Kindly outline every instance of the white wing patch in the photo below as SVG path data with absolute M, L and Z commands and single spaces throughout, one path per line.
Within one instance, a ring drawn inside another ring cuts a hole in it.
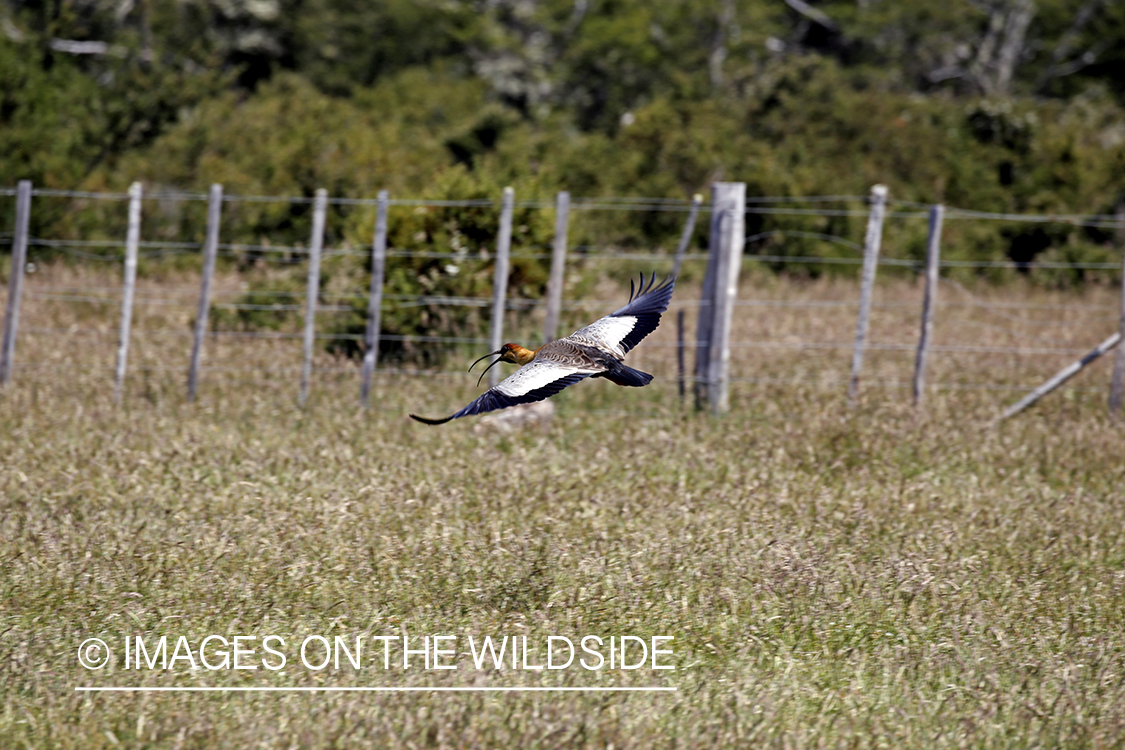
M 621 342 L 633 329 L 637 322 L 637 318 L 633 316 L 606 316 L 589 325 L 575 332 L 568 338 L 612 353 L 619 359 L 623 358 L 626 352 L 621 346 Z
M 569 375 L 591 375 L 603 371 L 599 369 L 566 366 L 547 361 L 532 361 L 498 384 L 494 390 L 509 397 L 520 397 Z

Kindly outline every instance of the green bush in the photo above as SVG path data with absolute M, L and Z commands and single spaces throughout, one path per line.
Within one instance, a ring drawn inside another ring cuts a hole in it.
M 487 335 L 503 186 L 479 172 L 455 166 L 443 172 L 425 198 L 433 201 L 488 202 L 484 205 L 424 206 L 393 206 L 389 211 L 388 257 L 386 268 L 381 329 L 385 335 L 412 337 L 432 336 L 470 338 Z M 509 300 L 540 298 L 544 291 L 550 261 L 545 256 L 554 232 L 551 212 L 532 207 L 516 207 L 513 214 L 510 269 L 507 293 Z M 380 357 L 434 363 L 448 346 L 409 339 L 380 341 Z M 335 317 L 331 333 L 359 334 L 366 330 L 367 296 L 353 297 L 353 315 Z M 369 206 L 358 213 L 349 237 L 354 246 L 370 245 L 375 209 Z M 517 202 L 540 200 L 536 185 L 517 183 L 514 187 Z M 423 299 L 436 297 L 473 298 L 482 301 L 480 306 L 449 305 Z M 340 340 L 331 345 L 337 351 L 353 357 L 361 353 L 356 341 Z M 361 278 L 370 279 L 370 261 L 366 257 Z

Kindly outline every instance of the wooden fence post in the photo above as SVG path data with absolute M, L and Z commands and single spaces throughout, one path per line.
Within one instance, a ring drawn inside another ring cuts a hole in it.
M 924 393 L 925 373 L 929 348 L 932 336 L 934 311 L 936 304 L 937 289 L 939 274 L 940 244 L 944 210 L 943 204 L 931 206 L 929 221 L 929 230 L 925 276 L 925 286 L 920 337 L 917 351 L 913 384 L 913 398 L 915 407 L 920 406 Z
M 119 337 L 119 343 L 116 360 L 114 394 L 114 402 L 119 404 L 122 400 L 127 364 L 131 325 L 134 303 L 139 244 L 141 215 L 142 187 L 140 182 L 134 182 L 129 189 L 128 227 L 126 240 L 122 307 Z
M 203 256 L 201 288 L 194 328 L 194 333 L 188 377 L 188 402 L 194 402 L 197 394 L 198 375 L 210 306 L 211 288 L 216 262 L 219 238 L 223 192 L 223 187 L 219 184 L 211 184 L 208 202 L 207 224 Z
M 1109 409 L 1112 414 L 1119 415 L 1122 410 L 1122 404 L 1125 399 L 1125 345 L 1118 347 L 1112 375 L 1109 402 Z M 1122 276 L 1122 286 L 1120 306 L 1119 335 L 1119 340 L 1125 339 L 1125 257 L 1123 257 Z
M 716 206 L 712 204 L 711 230 L 708 246 L 708 261 L 701 291 L 698 314 L 696 340 L 694 344 L 695 354 L 694 385 L 693 390 L 696 410 L 702 410 L 707 399 L 711 342 L 714 317 L 714 291 L 720 247 L 717 243 L 714 227 L 720 213 Z M 716 186 L 712 185 L 713 197 Z
M 546 317 L 544 327 L 544 343 L 556 340 L 561 312 L 561 305 L 564 283 L 568 236 L 568 225 L 570 198 L 569 192 L 563 191 L 557 194 L 555 233 L 552 252 L 552 260 L 547 290 Z
M 685 311 L 681 309 L 677 311 L 677 355 L 678 391 L 681 403 L 684 403 L 686 393 L 685 384 L 685 347 L 684 340 L 685 318 Z
M 712 258 L 716 266 L 713 290 L 711 338 L 708 348 L 709 357 L 707 383 L 708 400 L 712 411 L 716 416 L 725 414 L 729 409 L 729 370 L 731 325 L 745 238 L 745 183 L 715 183 L 713 187 L 713 210 L 711 226 L 711 241 L 718 251 Z
M 692 203 L 687 221 L 685 225 L 674 257 L 674 261 L 671 276 L 674 278 L 678 276 L 682 265 L 684 256 L 690 244 L 691 238 L 694 232 L 700 207 L 703 199 L 701 195 L 697 193 L 693 196 Z
M 303 343 L 303 354 L 299 398 L 299 405 L 303 407 L 307 401 L 311 377 L 315 338 L 315 320 L 319 291 L 320 264 L 323 245 L 327 206 L 327 189 L 318 189 L 315 194 L 314 203 L 313 222 L 310 239 L 308 270 L 306 292 L 306 307 Z
M 710 259 L 705 275 L 697 325 L 696 360 L 696 382 L 693 388 L 697 410 L 702 408 L 704 385 L 704 374 L 703 362 L 709 359 L 709 348 L 704 349 L 703 341 L 710 338 L 711 312 L 710 302 L 714 286 Z M 697 193 L 692 197 L 692 204 L 674 258 L 671 275 L 674 279 L 679 275 L 686 252 L 693 236 L 703 196 Z M 678 386 L 681 402 L 685 399 L 685 353 L 684 330 L 684 311 L 680 309 L 677 318 L 677 344 Z
M 377 213 L 372 248 L 372 267 L 367 322 L 365 334 L 365 350 L 362 364 L 361 385 L 361 403 L 365 408 L 370 406 L 370 391 L 373 374 L 377 364 L 381 327 L 381 308 L 385 271 L 386 245 L 387 236 L 388 190 L 380 190 L 377 195 Z
M 0 350 L 0 386 L 5 385 L 11 380 L 14 363 L 14 352 L 17 335 L 23 282 L 27 263 L 28 234 L 32 191 L 32 182 L 23 180 L 18 183 L 17 191 L 16 212 L 9 283 L 9 291 L 4 322 L 3 341 Z
M 878 262 L 887 195 L 887 187 L 883 185 L 874 185 L 871 190 L 870 201 L 871 206 L 866 234 L 856 338 L 848 390 L 848 400 L 853 406 L 856 402 L 860 373 L 862 366 L 865 342 L 868 331 L 871 300 Z
M 1121 333 L 1115 332 L 1081 359 L 1069 365 L 1004 412 L 997 421 L 1001 421 L 1019 413 L 1048 393 L 1060 386 L 1092 362 L 1117 345 L 1122 339 Z
M 514 205 L 514 190 L 510 187 L 505 187 L 503 193 L 494 275 L 493 301 L 490 340 L 491 351 L 498 351 L 503 343 L 503 323 L 506 301 L 506 292 L 509 275 L 509 258 Z M 492 369 L 489 374 L 490 388 L 499 382 L 500 369 Z

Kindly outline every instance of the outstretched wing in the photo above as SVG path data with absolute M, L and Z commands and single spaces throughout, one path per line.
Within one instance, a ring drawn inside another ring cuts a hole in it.
M 565 388 L 604 370 L 561 365 L 553 362 L 537 360 L 529 363 L 483 394 L 461 410 L 446 418 L 440 419 L 430 419 L 411 414 L 412 418 L 423 423 L 435 425 L 442 424 L 457 418 L 484 413 L 520 404 L 540 401 L 556 394 Z
M 656 286 L 654 273 L 647 283 L 642 274 L 639 287 L 631 286 L 630 302 L 620 309 L 573 333 L 568 338 L 615 354 L 622 358 L 644 338 L 658 327 L 662 314 L 668 307 L 674 290 L 675 278 L 670 278 Z

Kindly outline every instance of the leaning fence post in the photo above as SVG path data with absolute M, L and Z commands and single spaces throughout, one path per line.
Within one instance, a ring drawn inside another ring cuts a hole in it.
M 327 190 L 319 189 L 315 192 L 313 222 L 310 239 L 309 258 L 306 293 L 306 309 L 303 342 L 303 354 L 299 398 L 299 405 L 303 407 L 307 400 L 311 376 L 315 337 L 315 316 L 319 292 L 320 263 L 323 244 L 327 205 Z
M 711 228 L 712 242 L 718 246 L 712 310 L 713 314 L 707 383 L 709 404 L 715 416 L 725 414 L 729 409 L 729 373 L 731 325 L 745 237 L 745 183 L 716 183 L 713 187 L 713 210 Z
M 1110 414 L 1120 414 L 1125 396 L 1125 346 L 1119 346 L 1116 355 L 1112 376 L 1109 403 Z M 1123 257 L 1122 278 L 1122 288 L 1120 305 L 1119 340 L 1125 340 L 1125 257 Z
M 377 195 L 377 211 L 372 248 L 372 267 L 367 322 L 365 333 L 365 350 L 362 364 L 361 387 L 361 404 L 365 407 L 370 406 L 370 391 L 373 374 L 377 364 L 381 329 L 381 309 L 385 271 L 388 203 L 388 190 L 380 190 Z
M 210 188 L 200 294 L 194 328 L 194 333 L 188 377 L 188 402 L 194 402 L 197 394 L 199 368 L 209 312 L 212 282 L 216 263 L 223 195 L 223 187 L 219 184 L 212 184 Z
M 115 374 L 114 403 L 120 403 L 122 399 L 127 363 L 131 324 L 134 302 L 138 256 L 141 214 L 142 187 L 140 182 L 134 182 L 129 189 L 129 202 L 121 318 Z
M 1120 332 L 1115 332 L 1082 358 L 1062 369 L 1042 385 L 1035 389 L 1015 404 L 1004 411 L 997 421 L 1005 420 L 1019 413 L 1047 394 L 1056 389 L 1084 368 L 1117 345 L 1123 338 Z
M 503 195 L 494 276 L 493 301 L 490 340 L 491 351 L 498 351 L 503 343 L 503 322 L 506 300 L 506 292 L 509 275 L 509 260 L 514 202 L 514 190 L 510 187 L 504 187 Z M 491 388 L 499 382 L 499 369 L 490 370 L 489 382 Z
M 848 389 L 848 400 L 854 405 L 858 392 L 859 377 L 862 366 L 865 342 L 868 331 L 871 300 L 878 262 L 887 195 L 887 187 L 883 185 L 874 185 L 871 190 L 870 201 L 871 205 L 865 239 L 864 258 L 856 337 Z
M 26 267 L 32 186 L 31 181 L 23 180 L 18 183 L 17 191 L 16 212 L 9 283 L 9 291 L 5 316 L 2 348 L 0 348 L 0 385 L 5 385 L 11 380 L 17 334 L 23 282 Z
M 922 320 L 913 381 L 913 398 L 915 407 L 920 405 L 924 392 L 925 372 L 933 327 L 933 318 L 936 300 L 939 271 L 940 243 L 944 209 L 943 205 L 938 204 L 931 207 L 929 225 Z
M 671 276 L 674 278 L 678 276 L 681 268 L 686 251 L 690 244 L 691 239 L 693 235 L 699 211 L 702 201 L 702 195 L 697 193 L 693 196 L 688 218 L 683 230 L 675 255 Z
M 552 252 L 552 261 L 547 291 L 546 317 L 544 327 L 544 343 L 552 341 L 557 337 L 560 316 L 568 238 L 568 224 L 570 197 L 569 192 L 562 191 L 557 194 L 555 233 Z

